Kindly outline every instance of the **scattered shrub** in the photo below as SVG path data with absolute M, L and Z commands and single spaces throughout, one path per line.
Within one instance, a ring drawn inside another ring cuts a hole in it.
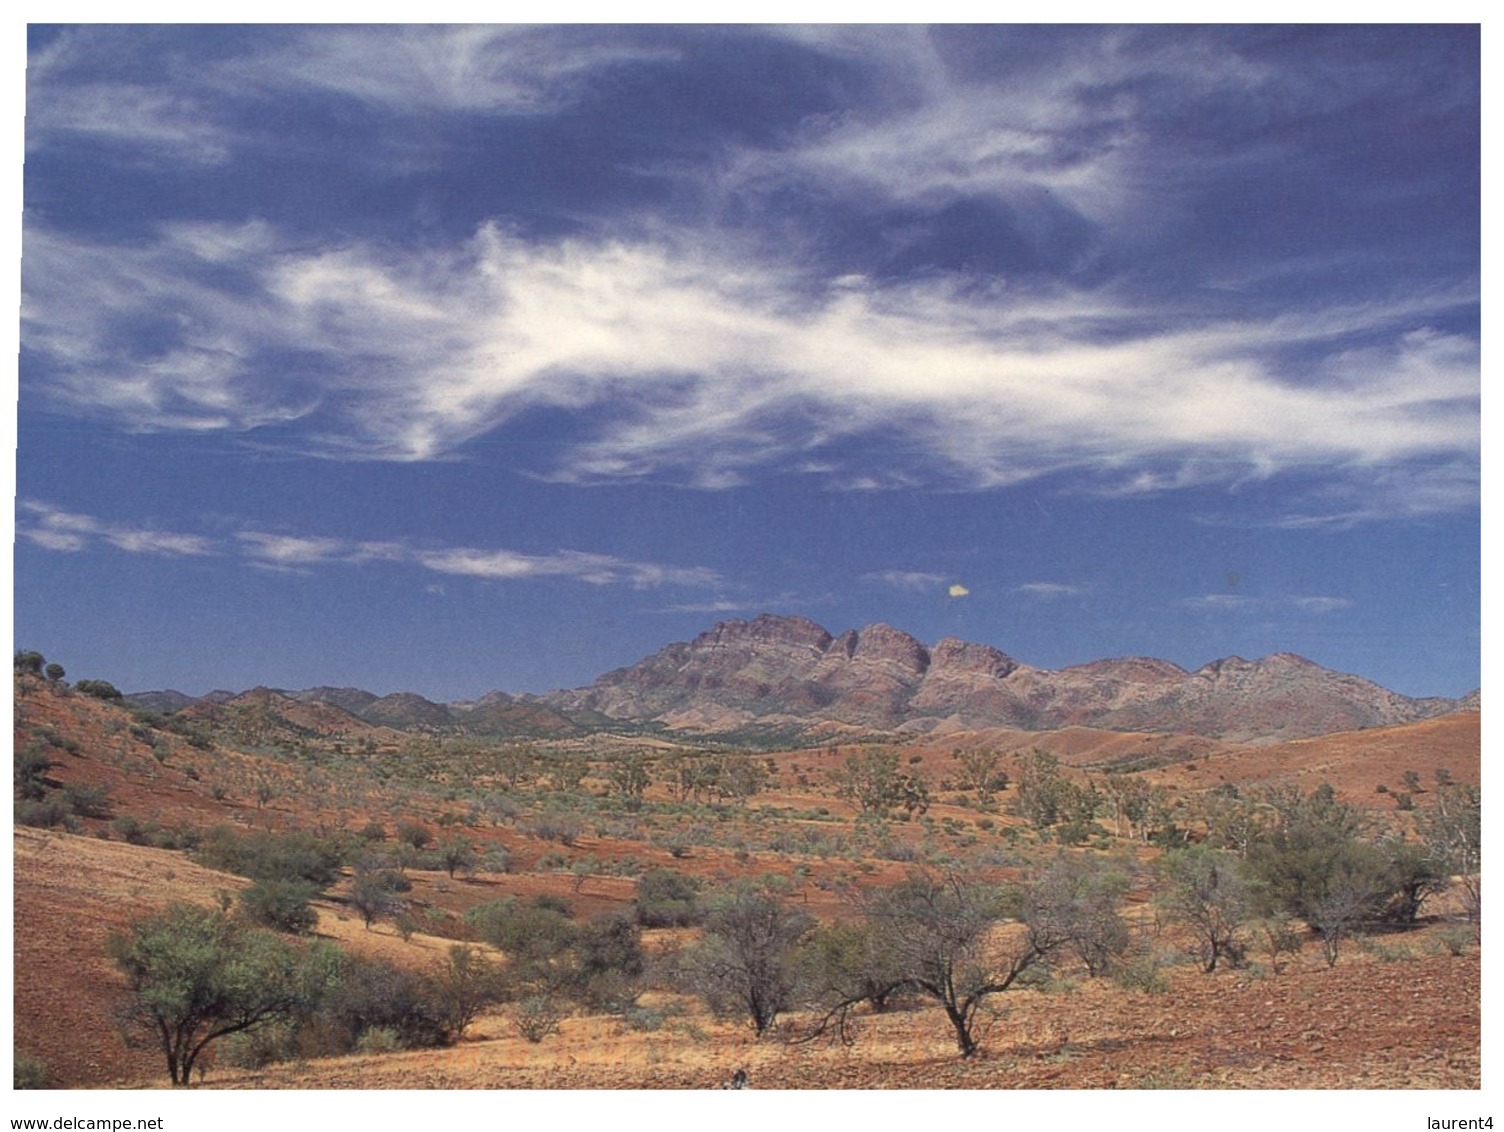
M 1459 924 L 1449 924 L 1435 931 L 1435 938 L 1445 952 L 1454 957 L 1461 957 L 1477 940 L 1477 933 L 1473 927 Z
M 528 997 L 519 1004 L 513 1016 L 514 1025 L 520 1035 L 530 1043 L 540 1043 L 548 1036 L 556 1032 L 566 1013 L 561 1003 L 551 995 L 541 994 Z
M 1118 962 L 1113 969 L 1112 979 L 1119 986 L 1128 990 L 1154 994 L 1167 994 L 1171 989 L 1169 980 L 1163 971 L 1163 959 L 1151 948 L 1145 947 L 1138 949 Z
M 317 887 L 309 881 L 298 879 L 262 879 L 240 893 L 240 902 L 247 915 L 255 922 L 265 927 L 292 934 L 309 934 L 317 927 L 318 917 L 310 902 L 317 893 Z
M 47 793 L 47 773 L 58 764 L 46 753 L 44 744 L 35 737 L 23 747 L 14 751 L 14 786 L 16 797 L 21 800 L 41 801 Z
M 110 791 L 108 786 L 73 782 L 64 786 L 64 797 L 74 813 L 81 817 L 101 819 L 110 816 Z
M 49 1075 L 45 1064 L 40 1058 L 18 1051 L 14 1056 L 13 1075 L 13 1089 L 18 1090 L 43 1089 L 49 1087 Z
M 635 915 L 639 924 L 646 927 L 683 927 L 700 923 L 704 917 L 698 899 L 699 884 L 694 878 L 670 869 L 654 868 L 638 879 Z
M 422 850 L 432 843 L 433 837 L 430 830 L 420 822 L 409 820 L 402 820 L 397 823 L 396 830 L 396 839 L 416 850 Z
M 399 1034 L 395 1028 L 388 1026 L 375 1026 L 362 1032 L 356 1043 L 356 1051 L 365 1054 L 381 1054 L 397 1052 L 403 1048 Z
M 16 824 L 40 828 L 50 828 L 62 825 L 69 827 L 74 820 L 71 809 L 59 794 L 54 793 L 41 800 L 36 801 L 26 800 L 16 801 L 14 809 L 14 819 Z
M 337 876 L 345 855 L 343 847 L 337 842 L 308 833 L 237 832 L 227 827 L 217 827 L 205 837 L 196 855 L 201 864 L 257 880 L 307 880 L 320 889 L 332 883 Z

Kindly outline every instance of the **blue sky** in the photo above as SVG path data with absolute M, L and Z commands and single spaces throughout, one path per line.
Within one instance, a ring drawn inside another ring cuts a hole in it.
M 947 634 L 989 643 L 1040 668 L 1120 655 L 1159 655 L 1191 669 L 1220 656 L 1292 651 L 1412 695 L 1461 695 L 1479 684 L 1479 37 L 1468 27 L 32 27 L 28 47 L 14 610 L 16 643 L 127 689 L 347 685 L 448 699 L 579 685 L 725 618 L 800 612 L 837 631 L 883 619 L 931 643 Z

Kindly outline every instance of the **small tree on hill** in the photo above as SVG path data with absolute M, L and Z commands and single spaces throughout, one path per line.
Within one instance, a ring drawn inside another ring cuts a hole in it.
M 504 983 L 500 970 L 472 946 L 457 944 L 449 947 L 445 965 L 429 981 L 429 1000 L 433 1014 L 449 1044 L 458 1042 L 470 1025 L 486 1007 L 504 998 Z
M 108 681 L 96 679 L 85 679 L 77 682 L 74 686 L 75 690 L 82 694 L 91 696 L 105 701 L 120 702 L 124 700 L 124 695 L 113 684 Z
M 1251 913 L 1247 887 L 1238 869 L 1238 861 L 1231 853 L 1199 846 L 1169 852 L 1161 860 L 1159 868 L 1162 885 L 1155 899 L 1167 920 L 1187 926 L 1196 938 L 1196 952 L 1206 973 L 1211 973 L 1224 958 L 1238 962 L 1244 953 L 1240 935 Z
M 383 916 L 395 916 L 402 910 L 402 902 L 398 894 L 405 879 L 396 869 L 378 867 L 364 868 L 358 865 L 351 884 L 349 903 L 361 916 L 366 929 Z
M 179 904 L 135 922 L 128 931 L 110 936 L 108 951 L 125 978 L 131 997 L 128 1019 L 161 1047 L 173 1085 L 188 1086 L 195 1063 L 209 1045 L 219 1038 L 286 1020 L 316 1000 L 331 968 L 330 952 L 318 949 L 305 956 L 270 933 L 251 929 L 222 910 Z
M 958 765 L 958 778 L 962 786 L 974 792 L 978 805 L 985 808 L 991 806 L 998 791 L 1006 789 L 1009 779 L 1007 774 L 1002 768 L 1002 753 L 990 748 L 957 751 L 955 755 Z
M 1270 791 L 1267 799 L 1276 819 L 1250 845 L 1243 869 L 1252 882 L 1256 909 L 1265 915 L 1280 915 L 1301 919 L 1322 935 L 1328 965 L 1335 963 L 1341 943 L 1358 921 L 1378 914 L 1394 886 L 1394 877 L 1384 853 L 1362 838 L 1364 820 L 1355 809 L 1338 801 L 1330 784 L 1323 784 L 1307 796 L 1293 790 Z
M 928 783 L 920 771 L 901 770 L 898 752 L 885 748 L 877 748 L 848 756 L 843 765 L 830 773 L 839 796 L 853 800 L 863 814 L 881 817 L 890 810 L 901 807 L 910 815 L 927 811 L 930 801 Z
M 607 777 L 613 791 L 635 802 L 640 802 L 646 791 L 652 785 L 652 778 L 647 761 L 641 756 L 634 755 L 618 761 L 612 765 Z
M 707 992 L 712 1001 L 724 1007 L 733 1003 L 750 1018 L 757 1036 L 761 1037 L 780 1013 L 790 1008 L 795 994 L 795 948 L 815 924 L 813 918 L 802 909 L 794 908 L 768 893 L 748 889 L 736 892 L 716 905 L 707 917 L 704 938 L 685 958 L 695 984 Z
M 1455 878 L 1461 889 L 1466 912 L 1471 920 L 1478 921 L 1481 913 L 1481 798 L 1479 788 L 1469 785 L 1449 781 L 1439 785 L 1432 805 L 1421 814 L 1417 824 L 1429 854 L 1443 872 Z
M 447 839 L 440 844 L 438 850 L 439 859 L 447 871 L 450 878 L 454 878 L 457 872 L 471 873 L 481 861 L 468 840 L 462 837 L 454 836 Z
M 1013 987 L 1022 975 L 1051 956 L 1070 941 L 1070 908 L 1049 888 L 1007 889 L 970 882 L 953 873 L 938 879 L 916 869 L 900 885 L 872 896 L 866 914 L 883 933 L 885 946 L 903 986 L 913 988 L 940 1003 L 952 1027 L 960 1056 L 971 1058 L 981 1046 L 981 1009 L 988 999 Z M 998 927 L 1009 919 L 1021 919 L 1022 927 L 1009 942 L 999 939 Z
M 45 663 L 45 657 L 39 652 L 32 650 L 18 650 L 14 655 L 14 672 L 21 675 L 38 676 L 42 674 Z

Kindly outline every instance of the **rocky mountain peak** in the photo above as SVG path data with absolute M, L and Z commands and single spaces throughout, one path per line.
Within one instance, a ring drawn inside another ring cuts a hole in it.
M 855 646 L 850 654 L 853 660 L 887 662 L 913 673 L 921 675 L 928 670 L 931 658 L 928 650 L 914 637 L 885 623 L 880 622 L 868 626 L 856 634 Z
M 884 728 L 1013 727 L 1041 730 L 1072 726 L 1141 731 L 1175 731 L 1249 741 L 1280 739 L 1411 721 L 1455 709 L 1453 700 L 1414 700 L 1285 652 L 1253 662 L 1233 655 L 1189 672 L 1167 661 L 1142 656 L 1103 660 L 1052 671 L 1027 667 L 992 646 L 947 637 L 931 649 L 903 630 L 881 622 L 835 636 L 808 618 L 765 614 L 750 621 L 723 621 L 690 642 L 674 643 L 634 665 L 609 673 L 591 686 L 539 698 L 565 713 L 668 722 L 720 719 L 832 722 Z
M 820 625 L 804 617 L 763 614 L 750 621 L 730 620 L 719 622 L 710 630 L 700 635 L 692 644 L 691 648 L 739 646 L 751 643 L 773 643 L 808 647 L 819 652 L 825 651 L 832 641 L 832 635 Z
M 968 674 L 1002 679 L 1019 667 L 1018 661 L 990 645 L 973 643 L 952 637 L 947 637 L 938 642 L 930 652 L 930 663 L 937 672 L 941 670 L 958 674 Z

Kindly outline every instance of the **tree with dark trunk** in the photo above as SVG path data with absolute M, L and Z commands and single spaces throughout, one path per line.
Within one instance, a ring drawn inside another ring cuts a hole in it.
M 1166 920 L 1184 925 L 1196 938 L 1196 951 L 1204 972 L 1212 973 L 1223 958 L 1231 959 L 1235 966 L 1241 959 L 1244 947 L 1239 936 L 1251 915 L 1247 887 L 1238 870 L 1238 860 L 1231 852 L 1198 846 L 1166 852 L 1159 865 L 1160 887 L 1155 900 Z
M 814 925 L 814 919 L 802 909 L 792 907 L 766 892 L 747 889 L 732 894 L 713 908 L 706 919 L 705 937 L 687 959 L 692 977 L 708 990 L 713 1001 L 736 1004 L 752 1021 L 756 1034 L 761 1038 L 780 1013 L 790 1008 L 795 994 L 795 950 Z
M 214 1040 L 291 1017 L 315 1002 L 333 965 L 332 949 L 315 947 L 305 954 L 268 932 L 253 929 L 221 910 L 176 903 L 163 912 L 136 921 L 127 932 L 110 936 L 109 952 L 124 976 L 132 998 L 127 1019 L 160 1045 L 174 1086 L 188 1086 L 195 1063 Z
M 951 873 L 938 879 L 914 870 L 902 884 L 869 898 L 867 914 L 883 933 L 887 949 L 902 976 L 903 983 L 940 1003 L 954 1031 L 957 1048 L 963 1058 L 972 1057 L 980 1047 L 980 1011 L 988 998 L 1009 990 L 1026 971 L 1043 961 L 1069 942 L 1069 910 L 1062 906 L 1057 893 L 1044 886 L 1010 890 L 971 882 Z M 998 926 L 1011 919 L 1021 920 L 1021 929 L 1006 942 L 998 940 Z

